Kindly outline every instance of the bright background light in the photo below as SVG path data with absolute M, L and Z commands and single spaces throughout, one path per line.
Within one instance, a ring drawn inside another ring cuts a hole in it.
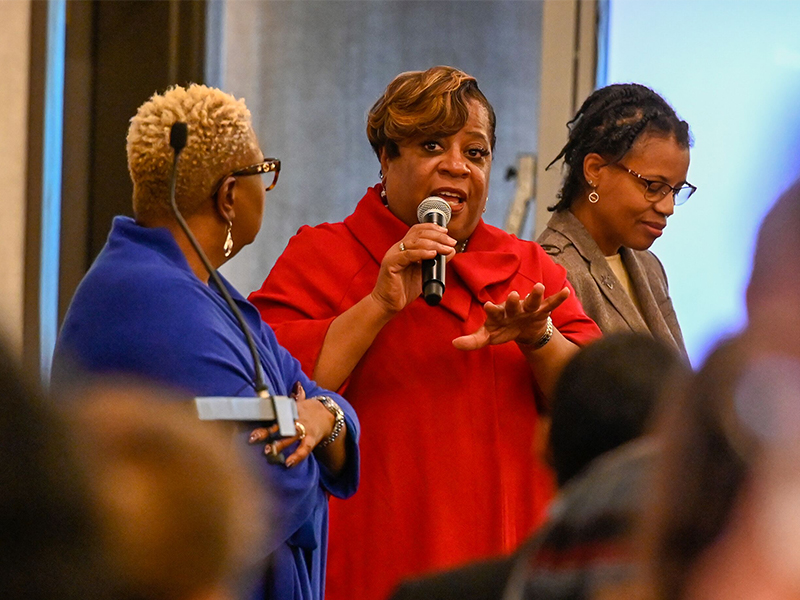
M 669 277 L 670 289 L 692 362 L 697 366 L 719 338 L 741 327 L 745 320 L 744 294 L 749 276 L 754 242 L 760 220 L 778 196 L 800 173 L 800 3 L 789 0 L 610 0 L 607 83 L 638 82 L 650 86 L 663 95 L 690 125 L 694 140 L 688 179 L 700 189 L 687 204 L 677 208 L 663 237 L 652 248 L 664 264 Z

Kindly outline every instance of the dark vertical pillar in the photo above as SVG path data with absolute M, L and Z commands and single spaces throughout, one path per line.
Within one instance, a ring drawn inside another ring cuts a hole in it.
M 91 106 L 93 94 L 93 2 L 89 0 L 71 0 L 67 5 L 67 21 L 65 59 L 63 161 L 59 288 L 59 324 L 63 318 L 74 291 L 88 267 L 90 258 L 88 241 L 89 191 L 90 180 L 92 119 Z
M 113 217 L 119 214 L 131 214 L 132 185 L 128 175 L 125 146 L 128 125 L 138 106 L 155 92 L 165 90 L 169 85 L 204 81 L 206 49 L 206 1 L 156 0 L 74 0 L 68 3 L 63 182 L 60 312 L 62 318 L 77 284 L 105 242 Z
M 205 2 L 155 1 L 95 1 L 94 74 L 92 106 L 92 155 L 89 214 L 90 258 L 97 254 L 105 241 L 113 216 L 120 214 L 131 214 L 132 187 L 128 175 L 125 148 L 125 139 L 129 121 L 139 105 L 155 92 L 177 83 L 204 82 Z

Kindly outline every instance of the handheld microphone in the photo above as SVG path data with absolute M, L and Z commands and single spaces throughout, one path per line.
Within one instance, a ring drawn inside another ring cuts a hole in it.
M 434 306 L 439 304 L 445 290 L 445 256 L 438 253 L 435 259 L 422 260 L 422 274 L 423 296 L 428 305 Z M 417 210 L 418 222 L 423 223 L 434 223 L 445 228 L 451 219 L 451 208 L 441 197 L 431 196 L 421 202 Z
M 188 131 L 187 124 L 179 121 L 173 124 L 170 131 L 170 146 L 175 150 L 170 180 L 170 201 L 173 214 L 235 317 L 243 333 L 254 362 L 254 386 L 258 399 L 218 397 L 195 398 L 195 402 L 200 418 L 204 420 L 277 420 L 281 437 L 291 437 L 295 435 L 295 420 L 298 416 L 296 402 L 290 398 L 283 396 L 271 396 L 263 376 L 261 362 L 251 333 L 238 307 L 191 231 L 177 206 L 175 195 L 178 161 L 180 153 L 187 143 Z M 268 456 L 268 461 L 282 464 L 284 456 L 281 454 L 276 457 Z

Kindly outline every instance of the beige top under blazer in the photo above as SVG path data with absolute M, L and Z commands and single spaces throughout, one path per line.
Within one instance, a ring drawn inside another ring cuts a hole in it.
M 629 274 L 634 292 L 641 308 L 640 312 L 611 269 L 597 244 L 582 224 L 569 210 L 555 212 L 537 241 L 555 262 L 566 268 L 567 276 L 586 312 L 598 325 L 604 333 L 628 331 L 649 333 L 686 355 L 683 338 L 674 308 L 669 295 L 666 274 L 658 258 L 651 251 L 636 251 L 623 247 L 620 251 L 623 263 Z

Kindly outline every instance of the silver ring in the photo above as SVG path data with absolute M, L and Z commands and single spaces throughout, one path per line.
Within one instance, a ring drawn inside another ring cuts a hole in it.
M 402 242 L 400 242 L 400 246 L 399 247 L 402 252 L 405 252 L 407 249 L 404 243 Z
M 305 438 L 306 434 L 306 430 L 304 425 L 299 421 L 295 421 L 295 425 L 299 440 L 303 440 Z

